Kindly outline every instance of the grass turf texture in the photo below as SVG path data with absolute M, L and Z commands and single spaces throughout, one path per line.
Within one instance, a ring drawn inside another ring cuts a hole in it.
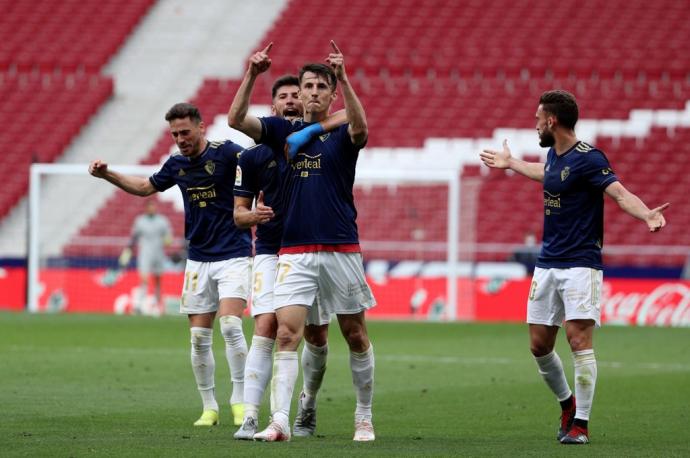
M 559 412 L 557 403 L 540 378 L 528 350 L 526 325 L 447 324 L 388 322 L 368 323 L 377 357 L 374 417 L 377 439 L 372 443 L 352 443 L 354 399 L 346 347 L 337 327 L 332 328 L 328 369 L 319 399 L 317 436 L 278 444 L 233 441 L 229 407 L 230 383 L 219 330 L 214 337 L 217 397 L 221 406 L 221 426 L 199 429 L 192 426 L 202 410 L 189 363 L 189 334 L 184 317 L 153 318 L 92 315 L 33 315 L 0 313 L 0 454 L 4 456 L 366 456 L 576 456 L 689 456 L 688 436 L 690 387 L 690 329 L 671 329 L 603 327 L 595 335 L 599 375 L 590 432 L 591 443 L 584 448 L 559 445 L 555 438 Z M 572 360 L 562 334 L 557 343 L 572 385 Z M 267 423 L 267 401 L 262 408 L 261 428 Z M 245 320 L 245 336 L 251 336 L 251 320 Z

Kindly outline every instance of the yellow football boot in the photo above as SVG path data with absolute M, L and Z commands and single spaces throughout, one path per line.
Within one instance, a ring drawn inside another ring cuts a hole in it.
M 217 411 L 213 410 L 204 410 L 200 418 L 195 422 L 194 421 L 194 426 L 213 426 L 219 424 L 219 416 Z

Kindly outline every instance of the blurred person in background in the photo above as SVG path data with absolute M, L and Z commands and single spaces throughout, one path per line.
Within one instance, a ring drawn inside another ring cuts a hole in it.
M 146 203 L 146 212 L 136 217 L 131 230 L 131 240 L 129 246 L 123 250 L 119 260 L 121 267 L 125 267 L 129 262 L 133 248 L 138 247 L 136 252 L 137 268 L 140 279 L 140 287 L 134 302 L 134 309 L 135 313 L 155 315 L 160 315 L 163 310 L 161 291 L 161 279 L 167 260 L 164 248 L 172 243 L 172 232 L 168 218 L 157 212 L 155 200 L 149 199 Z M 149 311 L 146 302 L 151 281 L 153 283 L 155 302 Z
M 528 274 L 532 275 L 539 255 L 540 249 L 537 243 L 537 239 L 535 233 L 532 231 L 528 231 L 525 236 L 523 245 L 515 250 L 511 257 L 511 260 L 520 263 L 524 265 Z
M 539 372 L 561 405 L 561 420 L 556 438 L 563 444 L 587 444 L 589 440 L 588 426 L 597 378 L 597 365 L 593 348 L 593 331 L 600 323 L 601 309 L 603 226 L 604 194 L 608 195 L 628 214 L 644 222 L 649 231 L 656 232 L 666 225 L 663 211 L 669 207 L 667 203 L 650 210 L 638 197 L 628 191 L 619 181 L 603 152 L 576 138 L 575 127 L 579 113 L 577 102 L 572 94 L 561 89 L 542 93 L 535 117 L 541 147 L 550 147 L 545 163 L 529 163 L 513 157 L 505 140 L 502 151 L 484 150 L 480 155 L 482 162 L 492 168 L 509 169 L 543 184 L 544 204 L 544 225 L 542 250 L 536 264 L 527 305 L 531 352 L 535 358 Z M 567 382 L 562 363 L 554 348 L 558 331 L 564 320 L 566 336 L 573 356 L 575 380 L 574 397 Z

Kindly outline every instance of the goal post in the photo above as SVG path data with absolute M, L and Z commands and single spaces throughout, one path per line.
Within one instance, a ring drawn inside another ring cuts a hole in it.
M 55 292 L 60 294 L 44 294 L 46 286 L 42 280 L 42 269 L 49 265 L 49 257 L 53 258 L 53 264 L 65 266 L 71 265 L 54 258 L 64 258 L 65 249 L 74 237 L 78 237 L 79 230 L 101 209 L 109 197 L 117 191 L 115 187 L 91 176 L 88 172 L 88 164 L 35 163 L 31 165 L 28 202 L 27 309 L 32 312 L 45 311 L 50 308 L 46 301 L 58 300 L 65 289 L 58 287 Z M 156 166 L 133 165 L 109 165 L 110 169 L 126 174 L 149 176 L 160 168 Z M 110 245 L 111 249 L 121 251 L 129 239 L 129 233 L 116 236 L 101 238 L 95 242 L 99 245 Z M 58 215 L 69 215 L 68 219 Z M 131 195 L 132 200 L 140 198 Z M 42 302 L 42 296 L 48 296 Z
M 471 319 L 471 294 L 463 295 L 461 274 L 466 277 L 466 259 L 460 259 L 465 241 L 459 236 L 465 225 L 460 225 L 461 190 L 459 169 L 392 166 L 381 167 L 360 158 L 355 180 L 354 197 L 358 214 L 357 221 L 367 277 L 379 305 L 370 312 L 372 317 L 441 320 Z M 88 174 L 88 164 L 33 164 L 30 171 L 28 276 L 28 310 L 33 312 L 66 310 L 111 313 L 130 313 L 139 294 L 139 280 L 133 261 L 123 270 L 118 268 L 117 257 L 129 241 L 131 224 L 135 215 L 143 211 L 145 198 L 130 195 Z M 175 188 L 153 196 L 171 222 L 176 243 L 172 253 L 182 250 L 184 217 L 181 192 Z M 165 272 L 163 279 L 164 311 L 172 312 L 178 310 L 184 262 Z M 129 175 L 151 176 L 160 166 L 127 165 L 109 165 L 109 169 Z
M 391 221 L 383 217 L 375 224 L 383 231 L 388 231 L 387 238 L 382 241 L 371 232 L 367 226 L 373 219 L 358 220 L 360 238 L 364 256 L 370 260 L 380 257 L 388 258 L 395 257 L 402 262 L 413 260 L 419 263 L 442 261 L 436 274 L 445 278 L 445 293 L 443 299 L 443 310 L 437 310 L 435 319 L 448 320 L 457 320 L 458 298 L 458 275 L 460 188 L 459 171 L 452 169 L 440 170 L 434 169 L 387 168 L 361 167 L 357 170 L 355 184 L 355 203 L 360 214 L 364 208 L 376 208 L 385 205 L 404 209 L 408 204 L 426 205 L 431 198 L 442 204 L 446 211 L 441 218 L 427 219 L 428 214 L 409 214 L 404 218 Z M 378 200 L 373 191 L 368 192 L 371 200 L 367 202 L 363 189 L 381 187 L 392 189 L 392 199 Z M 422 305 L 413 303 L 421 298 L 413 294 L 413 298 L 400 298 L 410 301 L 410 307 L 414 309 Z M 399 235 L 401 230 L 409 230 L 409 237 L 404 235 L 396 237 L 390 233 L 393 225 Z M 411 269 L 409 275 L 421 277 L 425 275 L 423 269 Z M 417 194 L 415 202 L 407 201 L 411 196 Z M 428 310 L 427 317 L 434 314 L 433 310 Z M 411 216 L 415 216 L 416 221 L 410 221 Z M 400 192 L 407 187 L 408 192 Z M 434 300 L 427 296 L 426 300 Z

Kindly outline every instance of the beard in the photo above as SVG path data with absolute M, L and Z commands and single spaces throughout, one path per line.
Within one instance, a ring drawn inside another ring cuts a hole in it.
M 539 140 L 539 145 L 542 147 L 550 147 L 554 146 L 555 142 L 555 138 L 552 133 L 547 131 L 543 131 L 539 136 L 540 142 Z

